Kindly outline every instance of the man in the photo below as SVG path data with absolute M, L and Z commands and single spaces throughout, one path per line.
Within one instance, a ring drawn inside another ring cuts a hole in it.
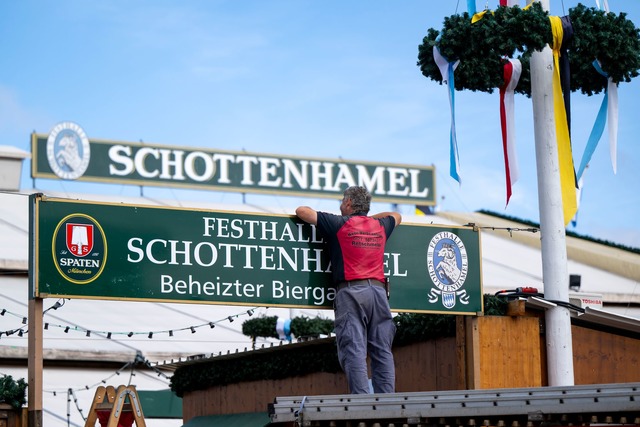
M 350 393 L 369 393 L 368 373 L 366 360 L 368 351 L 371 364 L 373 392 L 378 393 L 393 393 L 395 389 L 395 373 L 393 356 L 391 348 L 396 329 L 392 319 L 388 298 L 388 283 L 384 275 L 384 252 L 386 240 L 401 221 L 401 214 L 394 212 L 385 212 L 367 216 L 370 209 L 371 195 L 364 187 L 353 186 L 346 189 L 340 207 L 342 216 L 316 211 L 306 205 L 296 208 L 296 215 L 305 222 L 316 225 L 318 232 L 326 241 L 331 259 L 332 278 L 337 290 L 334 306 L 335 312 L 335 328 L 339 361 L 346 375 Z

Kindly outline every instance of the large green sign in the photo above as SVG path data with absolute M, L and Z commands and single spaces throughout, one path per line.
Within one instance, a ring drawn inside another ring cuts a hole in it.
M 32 177 L 160 186 L 179 187 L 225 191 L 292 195 L 308 197 L 340 198 L 345 188 L 355 185 L 365 186 L 372 194 L 376 201 L 425 205 L 435 205 L 435 184 L 433 167 L 347 161 L 339 159 L 298 158 L 255 153 L 227 151 L 89 139 L 80 126 L 71 122 L 64 122 L 55 126 L 49 135 L 32 134 Z
M 330 282 L 330 262 L 322 240 L 316 233 L 315 227 L 302 222 L 294 216 L 82 202 L 34 195 L 31 204 L 32 277 L 31 297 L 76 298 L 264 306 L 331 308 L 335 293 Z M 479 231 L 469 227 L 447 227 L 404 223 L 398 226 L 387 243 L 385 257 L 386 275 L 390 278 L 392 311 L 471 314 L 482 311 L 482 296 Z

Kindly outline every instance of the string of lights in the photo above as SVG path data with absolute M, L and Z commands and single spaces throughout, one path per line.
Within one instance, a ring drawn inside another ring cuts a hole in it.
M 150 362 L 138 351 L 133 361 L 127 363 L 107 377 L 93 384 L 89 384 L 76 388 L 68 388 L 65 390 L 43 390 L 43 392 L 51 395 L 54 397 L 61 396 L 65 396 L 67 400 L 67 419 L 70 420 L 71 414 L 71 402 L 73 402 L 76 409 L 84 421 L 86 421 L 86 417 L 80 407 L 76 393 L 87 391 L 91 391 L 102 385 L 107 385 L 112 378 L 119 376 L 126 371 L 130 371 L 127 386 L 132 383 L 132 377 L 136 376 L 136 369 L 140 366 L 144 366 L 155 372 L 168 387 L 170 378 L 157 368 L 152 366 Z M 61 394 L 64 391 L 65 395 Z
M 502 230 L 506 231 L 509 233 L 510 237 L 513 237 L 513 232 L 524 232 L 537 233 L 541 230 L 539 228 L 531 227 L 528 228 L 506 227 L 480 226 L 476 226 L 476 228 L 495 231 Z
M 236 319 L 245 315 L 252 316 L 257 308 L 255 307 L 236 314 L 227 316 L 217 320 L 179 328 L 151 331 L 109 331 L 91 330 L 80 327 L 76 325 L 58 324 L 49 322 L 45 322 L 43 326 L 44 331 L 54 328 L 62 329 L 64 333 L 75 332 L 83 333 L 87 337 L 91 337 L 92 334 L 109 339 L 118 336 L 126 336 L 130 338 L 136 336 L 147 336 L 150 340 L 155 336 L 164 336 L 173 337 L 176 332 L 190 331 L 193 335 L 200 328 L 206 327 L 212 329 L 222 322 L 227 322 L 232 323 Z M 0 331 L 0 339 L 4 336 L 9 336 L 16 334 L 21 337 L 29 332 L 26 326 L 22 326 L 17 328 Z M 15 313 L 3 308 L 0 312 L 0 316 L 10 315 L 21 320 L 23 325 L 27 325 L 28 319 L 26 316 Z M 52 309 L 56 310 L 64 305 L 64 302 L 57 301 L 54 305 L 43 312 L 43 314 Z
M 71 401 L 73 401 L 77 410 L 80 414 L 84 422 L 85 420 L 86 422 L 86 418 L 83 412 L 78 403 L 78 400 L 73 389 L 69 388 L 67 391 L 67 418 L 69 422 L 71 415 L 71 410 L 70 405 Z

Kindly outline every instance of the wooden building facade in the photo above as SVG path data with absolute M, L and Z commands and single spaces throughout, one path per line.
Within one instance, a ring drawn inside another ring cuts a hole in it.
M 396 371 L 396 389 L 398 393 L 408 392 L 533 387 L 547 386 L 546 347 L 544 333 L 544 318 L 539 312 L 525 313 L 522 307 L 508 316 L 458 317 L 456 324 L 456 336 L 431 340 L 394 348 Z M 183 398 L 183 415 L 185 423 L 194 417 L 255 412 L 266 412 L 268 405 L 278 396 L 334 395 L 348 393 L 347 383 L 343 373 L 316 372 L 304 375 L 271 380 L 247 381 L 222 385 L 213 384 L 206 389 L 185 392 Z M 572 328 L 575 385 L 635 382 L 640 381 L 640 333 L 636 324 L 632 328 L 614 327 L 601 324 L 574 322 Z M 213 363 L 216 357 L 186 363 Z M 317 340 L 312 345 L 321 345 L 334 339 Z M 273 351 L 290 351 L 291 344 Z M 247 354 L 233 357 L 252 357 L 252 351 Z

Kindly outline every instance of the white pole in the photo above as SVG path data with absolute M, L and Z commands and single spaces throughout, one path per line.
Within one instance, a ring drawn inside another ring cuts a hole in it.
M 553 80 L 554 64 L 552 50 L 548 45 L 543 51 L 533 53 L 531 60 L 531 86 L 533 109 L 538 185 L 544 294 L 546 299 L 568 302 L 568 276 L 566 241 L 556 133 L 555 127 L 553 93 Z M 548 382 L 550 386 L 559 386 L 574 385 L 573 359 L 570 312 L 566 307 L 557 306 L 547 310 L 545 317 L 546 328 L 547 368 Z M 549 11 L 549 0 L 539 0 L 545 10 Z

